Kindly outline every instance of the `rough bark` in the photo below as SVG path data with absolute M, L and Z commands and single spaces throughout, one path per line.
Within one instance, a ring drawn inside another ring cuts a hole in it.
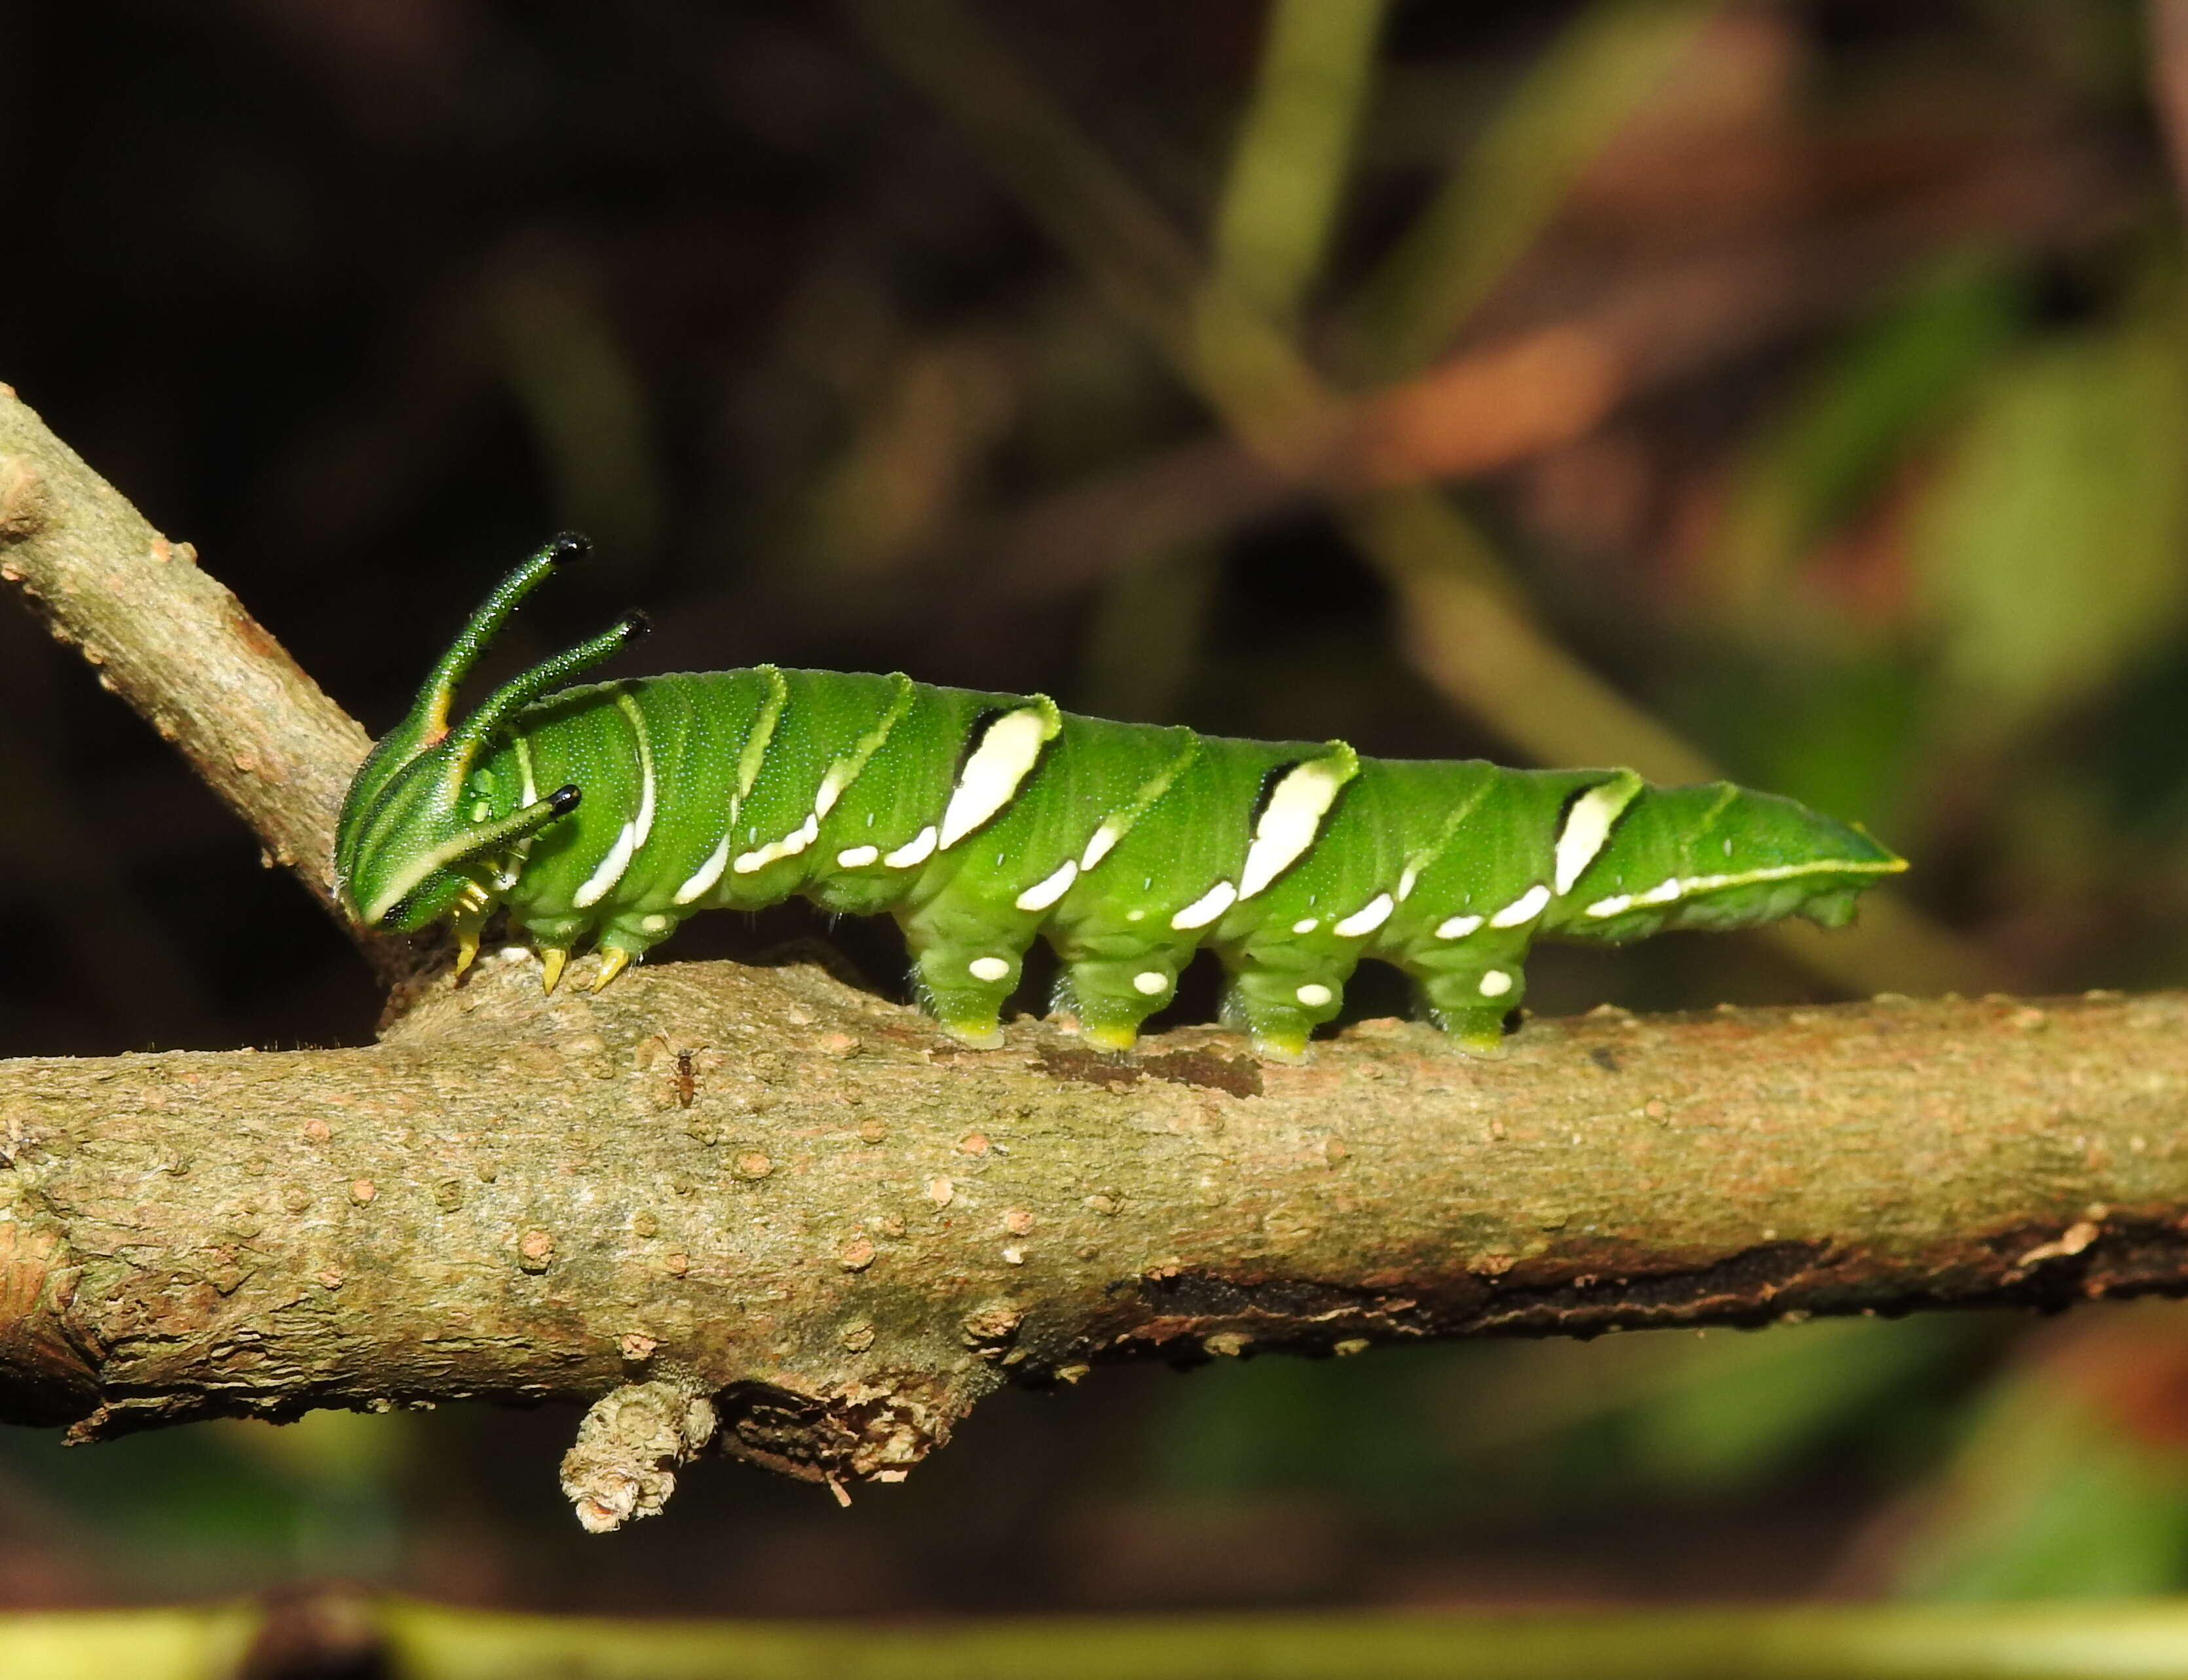
M 0 1063 L 0 1416 L 89 1439 L 217 1412 L 285 1417 L 313 1407 L 563 1399 L 595 1403 L 563 1473 L 589 1526 L 655 1509 L 708 1435 L 755 1463 L 832 1484 L 899 1478 L 1000 1383 L 1076 1381 L 1101 1360 L 1356 1352 L 1376 1342 L 1474 1333 L 1562 1333 L 1999 1301 L 2037 1303 L 2188 1288 L 2188 1159 L 2176 1144 L 2188 1080 L 2188 996 L 1875 1004 L 1641 1021 L 1616 1012 L 1528 1026 L 1501 1062 L 1467 1060 L 1427 1029 L 1371 1021 L 1297 1068 L 1262 1066 L 1215 1031 L 1165 1034 L 1131 1058 L 1105 1058 L 1043 1024 L 1019 1024 L 995 1053 L 955 1046 L 921 1017 L 804 969 L 663 963 L 604 993 L 542 998 L 530 956 L 503 952 L 460 989 L 431 976 L 402 986 L 383 1041 L 359 1049 Z M 0 403 L 0 568 L 184 748 L 307 886 L 322 894 L 334 803 L 364 738 L 241 612 L 8 396 Z
M 1176 1032 L 1132 1060 L 1104 1059 L 1045 1025 L 1020 1025 L 995 1053 L 955 1047 L 916 1015 L 809 969 L 663 964 L 601 995 L 539 999 L 533 960 L 509 954 L 463 989 L 433 988 L 380 1046 L 356 1050 L 19 1061 L 0 1066 L 8 1338 L 0 1356 L 0 1414 L 72 1426 L 76 1440 L 222 1411 L 288 1416 L 307 1406 L 597 1398 L 626 1383 L 672 1379 L 715 1399 L 729 1450 L 790 1474 L 839 1483 L 898 1478 L 1001 1380 L 1074 1381 L 1101 1360 L 1356 1352 L 1375 1342 L 1476 1333 L 1558 1333 L 2179 1290 L 2188 1284 L 2188 1154 L 2179 1145 L 2188 1078 L 2188 997 L 1902 1003 L 1645 1020 L 1613 1012 L 1531 1025 L 1497 1063 L 1462 1058 L 1427 1028 L 1368 1022 L 1301 1068 L 1256 1064 L 1221 1034 Z M 646 1446 L 631 1474 L 657 1474 L 666 1455 Z

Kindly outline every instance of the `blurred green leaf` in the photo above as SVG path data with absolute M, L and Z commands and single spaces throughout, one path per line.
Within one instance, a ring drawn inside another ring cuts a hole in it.
M 1531 66 L 1486 132 L 1465 151 L 1415 223 L 1363 286 L 1354 313 L 1354 336 L 1374 372 L 1388 378 L 1430 363 L 1550 221 L 1579 175 L 1693 42 L 1719 6 L 1716 0 L 1596 0 Z
M 370 1412 L 321 1408 L 283 1425 L 251 1419 L 224 1420 L 211 1426 L 226 1449 L 249 1459 L 301 1489 L 321 1495 L 381 1491 L 403 1475 L 414 1455 L 417 1418 L 408 1412 Z
M 2177 1308 L 2108 1312 L 2105 1320 L 2055 1343 L 2048 1357 L 1998 1384 L 1900 1558 L 1900 1588 L 1912 1597 L 1959 1600 L 2126 1595 L 2179 1590 L 2188 1579 L 2188 1457 L 2177 1441 L 2151 1438 L 2125 1425 L 2137 1396 L 2105 1392 L 2123 1384 L 2169 1395 L 2181 1372 Z
M 1915 442 L 1949 415 L 2022 328 L 2026 304 L 2018 273 L 1999 260 L 1971 256 L 1933 271 L 1850 340 L 1777 413 L 1741 459 L 1705 567 L 1718 616 L 1748 627 L 1765 621 L 1806 625 L 1811 619 L 1785 614 L 1780 592 L 1803 550 L 1879 490 Z
M 1756 1333 L 1714 1334 L 1692 1345 L 1692 1351 L 1636 1409 L 1633 1418 L 1636 1456 L 1653 1473 L 1682 1485 L 1728 1485 L 1755 1480 L 1815 1447 L 1825 1436 L 1847 1430 L 1965 1345 L 1974 1320 L 1841 1318 L 1774 1328 Z
M 1190 544 L 1156 552 L 1113 571 L 1105 580 L 1088 623 L 1079 704 L 1093 715 L 1168 724 L 1180 717 L 1180 703 L 1203 662 L 1201 639 L 1221 582 L 1221 555 L 1206 544 Z
M 2116 676 L 2177 628 L 2188 591 L 2182 549 L 2188 501 L 2188 383 L 2179 334 L 2170 324 L 2136 321 L 2042 346 L 2011 361 L 1993 378 L 1911 525 L 1912 558 L 1942 637 L 1945 672 L 1969 709 L 1961 725 L 1980 735 L 2048 712 Z
M 1148 1484 L 1164 1495 L 1232 1497 L 1305 1486 L 1349 1486 L 1365 1491 L 1402 1486 L 1416 1491 L 1436 1483 L 1437 1443 L 1391 1400 L 1395 1362 L 1387 1353 L 1379 1361 L 1274 1360 L 1218 1362 L 1200 1371 L 1175 1395 L 1157 1436 Z

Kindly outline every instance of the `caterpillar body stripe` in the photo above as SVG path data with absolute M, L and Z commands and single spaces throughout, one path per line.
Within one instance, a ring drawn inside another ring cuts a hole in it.
M 989 1047 L 1033 940 L 1046 937 L 1062 960 L 1057 1008 L 1099 1047 L 1128 1049 L 1199 946 L 1215 950 L 1230 977 L 1225 1017 L 1266 1056 L 1297 1058 L 1317 1026 L 1335 1017 L 1356 963 L 1379 958 L 1413 977 L 1433 1018 L 1469 1051 L 1492 1051 L 1524 991 L 1523 960 L 1537 937 L 1613 944 L 1671 927 L 1734 927 L 1799 914 L 1830 927 L 1850 920 L 1858 892 L 1906 865 L 1863 832 L 1785 798 L 1723 783 L 1659 788 L 1626 770 L 1517 770 L 1483 762 L 1363 758 L 1344 743 L 1240 741 L 1064 713 L 1046 697 L 969 691 L 888 676 L 757 668 L 564 686 L 644 629 L 638 616 L 520 676 L 454 724 L 454 688 L 517 602 L 584 543 L 562 536 L 511 573 L 467 624 L 401 723 L 376 746 L 348 792 L 337 833 L 337 872 L 344 902 L 362 924 L 411 930 L 449 919 L 465 966 L 497 905 L 540 945 L 551 990 L 573 945 L 597 939 L 602 986 L 692 915 L 713 908 L 757 909 L 801 894 L 832 912 L 894 915 L 908 939 L 920 1000 L 955 1037 Z

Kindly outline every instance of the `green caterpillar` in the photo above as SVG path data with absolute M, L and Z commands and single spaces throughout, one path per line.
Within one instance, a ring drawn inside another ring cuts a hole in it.
M 336 871 L 346 905 L 364 925 L 413 930 L 448 918 L 466 967 L 495 905 L 539 944 L 550 992 L 574 944 L 595 933 L 602 957 L 595 990 L 700 910 L 764 907 L 801 893 L 832 912 L 894 915 L 908 938 L 921 1001 L 958 1040 L 988 1048 L 1036 934 L 1062 958 L 1056 1008 L 1098 1047 L 1127 1050 L 1200 944 L 1215 948 L 1230 975 L 1225 1016 L 1264 1056 L 1298 1058 L 1363 956 L 1394 963 L 1416 981 L 1434 1018 L 1469 1051 L 1492 1052 L 1523 991 L 1522 961 L 1534 937 L 1616 943 L 1671 927 L 1734 927 L 1799 914 L 1830 927 L 1850 920 L 1858 891 L 1906 865 L 1863 832 L 1785 799 L 1721 783 L 1660 789 L 1626 770 L 1520 771 L 1484 763 L 1362 759 L 1345 743 L 1265 743 L 1069 715 L 1046 698 L 931 687 L 905 677 L 754 668 L 561 687 L 645 630 L 640 614 L 517 677 L 452 726 L 454 688 L 521 600 L 587 544 L 566 534 L 540 550 L 500 583 L 436 667 L 409 713 L 371 753 L 350 788 L 339 823 Z

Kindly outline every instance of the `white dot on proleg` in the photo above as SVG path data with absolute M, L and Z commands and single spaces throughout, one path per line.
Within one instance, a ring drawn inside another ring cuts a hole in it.
M 1133 922 L 1136 922 L 1143 920 L 1147 913 L 1144 909 L 1135 909 L 1126 912 L 1125 920 Z
M 1294 994 L 1298 1003 L 1311 1008 L 1317 1008 L 1329 1004 L 1334 995 L 1329 987 L 1319 984 L 1311 983 L 1300 986 Z
M 864 845 L 840 851 L 835 860 L 838 867 L 848 869 L 860 868 L 873 864 L 881 857 L 879 848 L 871 845 Z
M 1320 926 L 1320 919 L 1317 917 L 1304 917 L 1292 924 L 1291 931 L 1295 934 L 1306 934 L 1314 931 Z
M 1159 995 L 1168 988 L 1170 982 L 1168 976 L 1159 972 L 1148 971 L 1136 974 L 1133 982 L 1134 989 L 1142 995 L 1152 996 Z
M 1010 972 L 1011 965 L 1006 959 L 990 956 L 974 959 L 968 965 L 969 972 L 977 979 L 991 984 L 1002 980 Z
M 1479 984 L 1479 990 L 1483 996 L 1491 998 L 1500 997 L 1509 992 L 1513 984 L 1512 976 L 1503 970 L 1492 970 L 1484 975 Z
M 646 932 L 658 933 L 668 932 L 672 925 L 671 918 L 664 915 L 654 914 L 643 917 L 640 925 Z

